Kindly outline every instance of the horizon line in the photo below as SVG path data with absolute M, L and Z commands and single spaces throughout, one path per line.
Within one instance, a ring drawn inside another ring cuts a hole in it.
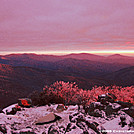
M 17 51 L 19 52 L 15 51 L 8 51 L 8 52 L 6 51 L 0 52 L 0 55 L 4 55 L 17 54 L 30 54 L 45 55 L 55 55 L 59 56 L 71 54 L 78 54 L 82 53 L 93 54 L 103 56 L 107 56 L 111 55 L 118 54 L 126 56 L 130 56 L 134 57 L 134 50 L 106 50 L 108 51 L 104 50 L 106 51 L 102 50 L 104 51 Z

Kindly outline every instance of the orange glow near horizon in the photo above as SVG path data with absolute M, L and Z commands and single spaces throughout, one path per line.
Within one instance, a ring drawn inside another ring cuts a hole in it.
M 75 51 L 71 50 L 73 51 L 25 51 L 11 52 L 0 52 L 0 55 L 15 54 L 30 53 L 40 54 L 41 56 L 41 54 L 54 55 L 64 55 L 74 53 L 78 54 L 76 53 L 89 53 L 99 55 L 106 55 L 119 54 L 129 56 L 134 56 L 134 50 L 109 50 L 105 51 L 107 50 L 93 51 Z

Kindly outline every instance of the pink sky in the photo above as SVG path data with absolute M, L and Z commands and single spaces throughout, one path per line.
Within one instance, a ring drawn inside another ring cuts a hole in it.
M 126 53 L 130 55 L 134 55 L 134 0 L 0 0 L 0 53 L 25 52 L 50 53 L 58 53 L 81 52 L 86 52 L 101 53 L 105 52 Z

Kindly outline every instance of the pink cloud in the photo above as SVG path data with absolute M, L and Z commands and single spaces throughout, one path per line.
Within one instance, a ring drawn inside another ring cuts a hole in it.
M 60 0 L 26 0 L 21 1 L 15 0 L 1 0 L 0 3 L 0 51 L 23 51 L 30 50 L 28 51 L 41 50 L 47 51 L 56 50 L 54 51 L 63 50 L 69 50 L 101 50 L 110 49 L 108 50 L 117 49 L 133 49 L 134 35 L 133 25 L 134 23 L 134 0 L 120 0 L 116 1 L 110 0 L 103 0 L 103 2 L 100 0 L 83 0 L 70 0 L 66 1 Z

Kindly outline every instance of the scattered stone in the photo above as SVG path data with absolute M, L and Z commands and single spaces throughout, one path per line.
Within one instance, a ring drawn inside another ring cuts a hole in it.
M 58 104 L 53 105 L 53 104 L 49 107 L 48 105 L 44 106 L 27 108 L 22 108 L 25 110 L 17 111 L 16 115 L 8 115 L 1 113 L 0 114 L 0 126 L 0 134 L 2 133 L 23 134 L 54 134 L 88 134 L 93 133 L 102 134 L 106 134 L 106 130 L 133 130 L 134 126 L 134 119 L 126 113 L 132 111 L 131 114 L 133 114 L 133 107 L 125 108 L 122 110 L 120 104 L 108 102 L 108 104 L 103 104 L 100 102 L 99 102 L 91 104 L 88 108 L 89 113 L 93 112 L 93 115 L 85 115 L 80 109 L 79 113 L 77 107 L 72 106 L 68 106 L 68 109 L 63 111 L 59 113 L 57 113 L 56 109 L 58 105 Z M 12 110 L 15 106 L 15 105 L 8 107 L 3 111 L 7 110 L 8 112 Z M 51 112 L 46 109 L 51 108 L 55 110 L 56 111 Z M 90 110 L 89 108 L 93 107 L 93 110 Z M 124 110 L 126 111 L 124 113 L 123 110 Z M 41 125 L 44 124 L 46 125 Z

